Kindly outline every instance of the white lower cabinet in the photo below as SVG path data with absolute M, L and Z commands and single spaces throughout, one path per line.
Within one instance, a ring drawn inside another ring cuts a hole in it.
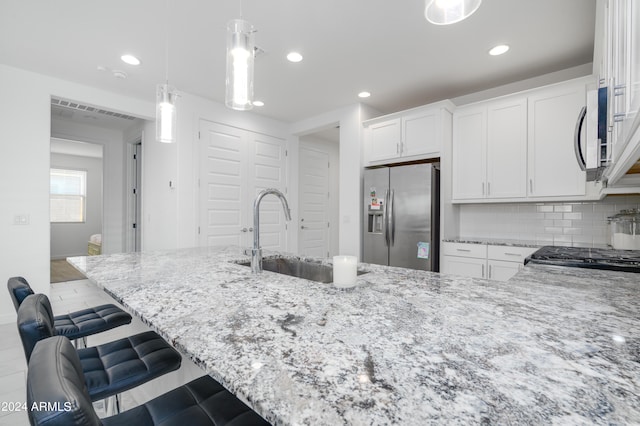
M 465 257 L 451 256 L 444 256 L 443 259 L 442 268 L 441 272 L 446 273 L 465 276 L 475 278 L 485 278 L 485 269 L 486 259 L 469 258 Z
M 443 247 L 443 255 L 441 273 L 459 275 L 476 278 L 483 278 L 500 281 L 507 281 L 523 268 L 525 258 L 537 250 L 539 248 L 494 245 L 466 243 L 444 242 Z

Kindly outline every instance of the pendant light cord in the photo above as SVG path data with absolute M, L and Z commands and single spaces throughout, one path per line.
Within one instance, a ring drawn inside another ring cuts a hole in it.
M 166 15 L 165 19 L 166 23 L 165 40 L 165 57 L 166 83 L 168 86 L 169 76 L 169 0 L 166 0 L 165 15 Z

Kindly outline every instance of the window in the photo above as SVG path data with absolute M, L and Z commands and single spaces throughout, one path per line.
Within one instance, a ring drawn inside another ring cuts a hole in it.
M 87 171 L 78 170 L 56 169 L 52 168 L 50 171 L 50 222 L 85 222 L 85 215 L 86 181 Z

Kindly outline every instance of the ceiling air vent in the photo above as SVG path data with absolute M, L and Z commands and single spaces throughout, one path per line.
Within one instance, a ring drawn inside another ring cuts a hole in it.
M 81 104 L 74 102 L 66 100 L 55 98 L 51 98 L 51 104 L 53 105 L 75 110 L 82 111 L 86 111 L 99 114 L 102 114 L 113 117 L 128 120 L 135 120 L 136 117 L 103 109 Z

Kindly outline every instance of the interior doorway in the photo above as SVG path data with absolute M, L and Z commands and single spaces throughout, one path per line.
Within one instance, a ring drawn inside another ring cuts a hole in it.
M 69 256 L 86 255 L 92 251 L 100 255 L 102 243 L 103 209 L 103 145 L 58 138 L 52 138 L 50 148 L 50 251 L 52 260 L 64 259 Z
M 145 121 L 136 117 L 95 105 L 53 96 L 51 100 L 51 133 L 52 147 L 55 140 L 75 141 L 77 146 L 96 147 L 101 151 L 102 170 L 101 178 L 100 215 L 101 223 L 99 228 L 93 230 L 91 234 L 82 233 L 83 247 L 78 242 L 71 251 L 59 252 L 52 250 L 52 256 L 64 258 L 69 256 L 117 253 L 134 250 L 135 241 L 140 242 L 139 233 L 131 237 L 134 245 L 129 245 L 128 200 L 129 171 L 127 157 L 127 148 L 142 143 Z M 81 227 L 77 223 L 73 231 L 79 231 Z M 139 183 L 139 167 L 135 174 Z M 138 195 L 137 210 L 138 215 L 140 202 Z M 138 187 L 136 191 L 139 195 L 142 188 Z M 96 195 L 91 195 L 91 200 L 95 201 Z M 91 239 L 95 245 L 88 245 Z M 90 201 L 88 195 L 86 202 Z
M 137 139 L 136 141 L 128 145 L 127 164 L 127 187 L 128 189 L 126 230 L 127 236 L 127 251 L 142 251 L 142 237 L 141 235 L 142 227 L 142 158 L 143 152 L 141 139 Z
M 298 249 L 300 254 L 304 256 L 330 257 L 338 253 L 339 215 L 339 128 L 336 124 L 326 129 L 299 138 L 299 185 L 298 202 L 299 206 L 298 229 Z

